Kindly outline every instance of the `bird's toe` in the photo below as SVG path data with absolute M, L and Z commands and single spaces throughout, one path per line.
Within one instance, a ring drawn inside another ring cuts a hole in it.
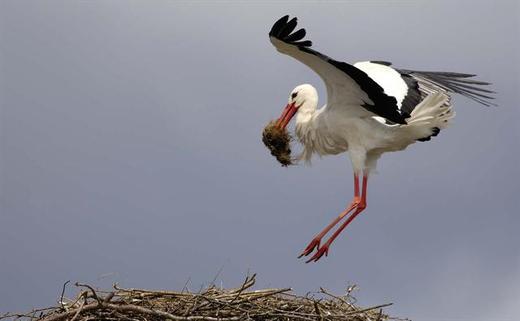
M 304 256 L 308 256 L 310 254 L 315 250 L 313 249 L 319 249 L 320 247 L 320 239 L 314 238 L 307 246 L 304 250 L 299 256 L 298 258 L 300 258 Z

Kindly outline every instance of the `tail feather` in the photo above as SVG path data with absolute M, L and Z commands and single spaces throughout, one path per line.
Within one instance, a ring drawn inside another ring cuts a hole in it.
M 448 126 L 449 122 L 455 115 L 450 104 L 450 98 L 448 94 L 440 92 L 436 92 L 428 95 L 412 112 L 410 116 L 407 120 L 407 125 L 405 126 L 415 140 L 424 141 L 430 140 L 431 136 L 436 136 L 440 130 L 445 128 Z

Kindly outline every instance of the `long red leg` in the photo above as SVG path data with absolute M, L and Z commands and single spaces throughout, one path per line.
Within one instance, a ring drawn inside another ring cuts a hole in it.
M 318 261 L 323 255 L 327 256 L 328 254 L 329 248 L 332 243 L 339 234 L 346 228 L 348 224 L 352 222 L 356 216 L 362 212 L 366 208 L 366 204 L 367 186 L 368 177 L 365 173 L 363 176 L 363 181 L 362 194 L 360 202 L 356 205 L 356 211 L 350 215 L 347 219 L 333 234 L 326 242 L 322 247 L 318 248 L 318 250 L 306 263 L 313 261 Z
M 360 202 L 361 202 L 359 190 L 359 178 L 357 174 L 354 174 L 354 198 L 348 207 L 335 219 L 326 227 L 312 239 L 312 240 L 300 255 L 299 258 L 306 256 L 313 252 L 315 248 L 319 248 L 321 240 L 329 231 L 343 219 L 346 215 L 359 206 Z

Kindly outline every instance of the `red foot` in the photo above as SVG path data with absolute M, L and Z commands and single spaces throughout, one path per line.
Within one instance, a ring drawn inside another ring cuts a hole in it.
M 346 209 L 322 231 L 314 237 L 314 238 L 300 255 L 299 258 L 303 256 L 307 256 L 317 249 L 317 251 L 306 263 L 318 261 L 323 255 L 328 256 L 329 247 L 335 239 L 356 216 L 366 208 L 366 193 L 368 176 L 364 173 L 363 178 L 363 184 L 361 198 L 359 191 L 359 182 L 358 175 L 354 173 L 354 199 L 347 209 Z M 337 230 L 331 236 L 321 248 L 320 246 L 321 239 L 338 223 L 353 210 L 355 210 Z
M 299 258 L 304 257 L 302 256 L 307 256 L 313 252 L 315 248 L 319 249 L 321 238 L 317 238 L 317 237 L 313 239 L 304 250 L 298 257 Z
M 318 250 L 310 259 L 306 261 L 306 263 L 313 262 L 311 261 L 317 262 L 323 255 L 328 256 L 329 247 L 329 243 L 325 243 L 321 248 L 318 248 Z
M 314 238 L 299 257 L 306 256 L 313 252 L 315 248 L 317 251 L 306 263 L 313 262 L 311 261 L 317 262 L 323 255 L 328 256 L 329 247 L 335 239 L 352 220 L 360 213 L 366 208 L 366 202 L 362 199 L 359 203 L 356 199 L 349 209 L 340 215 L 336 221 L 335 221 L 328 227 Z M 327 233 L 330 228 L 334 225 L 349 212 L 353 209 L 356 209 L 354 213 L 348 217 L 346 221 L 340 226 L 326 242 L 321 248 L 320 243 L 323 233 Z

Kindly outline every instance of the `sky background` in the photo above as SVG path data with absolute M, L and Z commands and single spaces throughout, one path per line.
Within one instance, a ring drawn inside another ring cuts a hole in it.
M 221 269 L 217 283 L 226 287 L 237 286 L 249 271 L 258 273 L 258 287 L 292 287 L 301 294 L 323 287 L 341 294 L 349 284 L 359 284 L 358 302 L 365 306 L 393 302 L 389 314 L 425 321 L 516 321 L 520 304 L 520 192 L 519 173 L 520 5 L 518 1 L 452 1 L 266 2 L 262 3 L 146 1 L 0 1 L 0 7 L 0 312 L 19 311 L 55 304 L 65 280 L 82 281 L 106 288 L 116 281 L 126 287 L 181 289 L 188 280 L 192 291 L 208 284 Z M 293 87 L 304 82 L 316 85 L 323 105 L 327 97 L 320 79 L 302 64 L 276 52 L 266 37 L 273 22 L 286 13 L 297 16 L 318 50 L 343 61 L 387 60 L 402 68 L 469 72 L 494 83 L 499 107 L 490 109 L 461 97 L 453 97 L 457 116 L 452 126 L 430 142 L 415 144 L 403 152 L 384 155 L 369 183 L 368 209 L 333 243 L 329 257 L 308 265 L 296 258 L 313 236 L 344 208 L 353 196 L 351 166 L 346 154 L 315 160 L 313 166 L 280 167 L 261 143 L 262 127 L 281 112 Z

